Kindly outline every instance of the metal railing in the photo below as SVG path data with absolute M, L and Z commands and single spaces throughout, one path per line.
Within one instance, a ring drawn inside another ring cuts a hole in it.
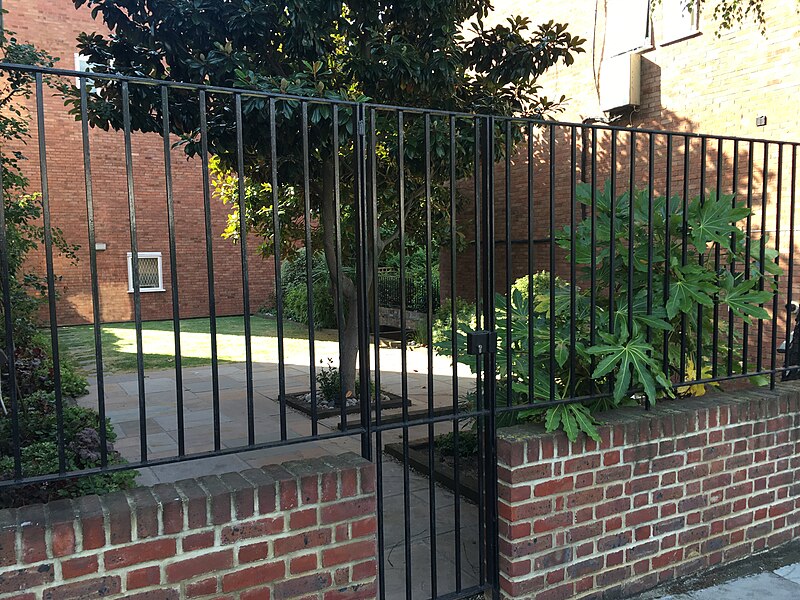
M 432 595 L 465 595 L 497 584 L 495 427 L 505 415 L 566 405 L 594 406 L 625 396 L 646 404 L 690 388 L 764 375 L 773 386 L 777 378 L 800 369 L 778 361 L 777 348 L 791 336 L 779 308 L 794 301 L 797 143 L 483 115 L 299 97 L 258 91 L 2 64 L 0 70 L 31 75 L 44 225 L 44 251 L 58 427 L 58 470 L 35 476 L 23 471 L 19 399 L 12 360 L 2 373 L 11 419 L 13 472 L 0 486 L 11 486 L 352 436 L 378 467 L 378 513 L 384 514 L 382 489 L 384 436 L 396 432 L 402 437 L 406 582 L 412 577 L 409 447 L 413 427 L 424 429 L 432 472 L 434 439 L 445 427 L 455 440 L 455 519 L 460 525 L 459 436 L 464 423 L 474 423 L 479 441 L 479 579 L 475 586 L 462 583 L 460 526 L 455 527 L 456 574 L 452 590 L 437 590 L 437 547 L 432 541 L 430 561 Z M 91 152 L 92 108 L 99 98 L 120 111 L 111 120 L 122 133 L 133 284 L 139 459 L 123 465 L 108 461 L 105 427 L 101 426 L 100 465 L 78 472 L 67 469 L 60 374 L 58 303 L 53 257 L 46 110 L 44 78 L 91 78 L 100 92 L 91 98 L 84 84 L 73 101 L 82 144 L 98 413 L 103 424 L 107 414 L 101 314 L 102 298 L 97 269 L 93 173 L 103 169 L 102 159 Z M 286 246 L 319 250 L 317 226 L 329 227 L 326 241 L 339 326 L 339 354 L 347 355 L 347 319 L 356 319 L 359 415 L 349 422 L 344 401 L 338 408 L 338 429 L 325 426 L 318 407 L 312 272 L 308 261 L 308 379 L 312 397 L 310 435 L 290 435 L 280 257 Z M 169 234 L 170 290 L 174 342 L 177 451 L 169 456 L 150 457 L 137 234 L 137 199 L 131 140 L 139 129 L 163 136 L 164 208 Z M 213 449 L 198 453 L 187 450 L 181 338 L 181 274 L 176 254 L 175 200 L 170 135 L 184 133 L 201 164 L 207 294 L 211 350 L 210 370 Z M 223 440 L 218 345 L 210 161 L 212 154 L 224 159 L 236 177 L 246 374 L 241 391 L 246 401 L 246 443 L 230 447 Z M 278 437 L 259 441 L 254 386 L 248 240 L 255 208 L 246 203 L 248 185 L 258 173 L 269 190 L 260 207 L 269 221 L 258 228 L 275 261 Z M 418 411 L 409 408 L 409 354 L 406 321 L 410 308 L 426 312 L 425 400 Z M 422 289 L 411 286 L 403 260 L 389 291 L 378 266 L 384 247 L 408 248 L 411 241 L 426 248 L 427 261 Z M 389 302 L 399 306 L 403 340 L 397 357 L 381 349 L 379 307 Z M 433 322 L 439 294 L 432 258 L 441 246 L 451 250 L 441 262 L 444 295 L 473 305 L 464 312 L 452 301 L 449 324 Z M 389 420 L 382 393 L 382 359 L 399 361 L 401 406 Z M 638 371 L 602 370 L 613 354 L 636 354 L 655 382 Z M 496 339 L 497 353 L 467 355 L 467 335 L 486 330 Z M 436 353 L 452 357 L 451 386 L 443 396 L 434 377 Z M 458 362 L 472 366 L 476 400 L 464 410 Z M 285 194 L 294 194 L 307 218 L 291 221 L 276 209 Z M 3 284 L 5 331 L 13 331 L 11 286 Z M 429 484 L 431 539 L 436 540 L 436 493 Z M 2 281 L 9 282 L 6 236 L 0 237 Z M 14 335 L 7 335 L 5 353 L 15 356 Z M 382 520 L 379 526 L 381 563 L 384 559 Z M 776 230 L 772 238 L 755 231 Z

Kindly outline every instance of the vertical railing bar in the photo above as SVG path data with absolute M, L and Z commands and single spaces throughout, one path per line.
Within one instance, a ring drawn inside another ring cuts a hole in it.
M 733 309 L 728 307 L 728 343 L 727 366 L 727 373 L 729 377 L 733 374 L 733 362 L 734 330 L 735 326 Z M 738 191 L 738 173 L 739 151 L 739 141 L 734 139 L 734 146 L 732 170 L 732 201 L 731 199 L 732 208 L 736 207 Z M 731 232 L 731 241 L 732 255 L 730 259 L 730 271 L 735 281 L 736 271 L 736 263 L 735 258 L 738 247 L 738 239 L 737 235 L 738 229 Z M 736 222 L 731 224 L 735 226 Z
M 628 245 L 628 253 L 627 294 L 627 326 L 629 339 L 633 337 L 634 305 L 634 298 L 633 281 L 635 274 L 634 268 L 635 250 L 635 202 L 636 192 L 635 185 L 636 141 L 636 134 L 635 130 L 631 130 L 629 137 L 630 146 L 629 159 L 628 229 L 629 234 Z
M 534 179 L 533 123 L 528 122 L 527 127 L 527 203 L 528 217 L 527 221 L 528 299 L 528 403 L 533 403 L 535 399 L 535 342 L 533 309 L 534 303 L 533 292 L 534 272 L 535 268 L 534 243 L 535 228 L 534 223 L 534 195 L 533 191 Z
M 556 397 L 556 387 L 554 375 L 556 371 L 555 348 L 555 323 L 556 305 L 555 300 L 556 286 L 555 271 L 556 267 L 555 232 L 556 184 L 555 186 L 556 170 L 555 158 L 556 154 L 555 124 L 551 123 L 549 127 L 549 244 L 550 293 L 549 298 L 550 321 L 549 328 L 549 367 L 550 393 L 549 400 L 553 401 Z
M 367 460 L 372 461 L 371 412 L 370 334 L 369 329 L 370 320 L 368 280 L 369 276 L 367 247 L 370 233 L 369 226 L 367 200 L 367 176 L 368 162 L 366 154 L 366 119 L 363 103 L 353 107 L 352 118 L 353 134 L 353 163 L 354 181 L 353 194 L 355 218 L 355 237 L 356 297 L 358 325 L 357 331 L 358 337 L 358 402 L 360 411 L 361 441 L 361 456 Z
M 384 564 L 385 558 L 385 528 L 383 486 L 383 450 L 381 425 L 382 421 L 382 399 L 380 345 L 381 340 L 380 329 L 380 310 L 378 288 L 378 242 L 380 238 L 380 231 L 378 222 L 377 155 L 377 111 L 371 107 L 368 147 L 369 164 L 369 195 L 367 202 L 370 221 L 372 255 L 371 259 L 372 271 L 372 294 L 373 313 L 372 318 L 374 339 L 375 403 L 376 441 L 376 451 L 374 457 L 376 465 L 377 522 L 378 553 L 378 584 L 380 597 L 386 597 L 386 585 Z
M 281 233 L 278 170 L 276 108 L 276 99 L 271 97 L 269 107 L 271 188 L 272 196 L 273 247 L 275 278 L 276 314 L 276 325 L 278 352 L 279 403 L 281 440 L 286 440 L 288 436 L 287 426 L 286 383 L 285 366 L 283 297 L 282 280 L 280 266 Z M 338 167 L 338 146 L 334 157 Z
M 764 282 L 766 277 L 766 272 L 764 266 L 766 261 L 767 217 L 767 205 L 769 181 L 769 143 L 763 143 L 762 183 L 761 206 L 761 236 L 759 244 L 759 254 L 758 261 L 760 274 L 758 288 L 760 292 L 765 290 Z M 756 371 L 761 373 L 763 364 L 764 320 L 765 319 L 758 319 L 757 330 L 757 344 Z M 764 307 L 763 303 L 758 306 Z
M 11 404 L 11 427 L 12 447 L 14 466 L 14 480 L 20 480 L 23 476 L 22 469 L 19 418 L 19 400 L 17 392 L 16 365 L 15 360 L 16 354 L 14 340 L 14 320 L 12 312 L 13 308 L 11 297 L 12 275 L 16 277 L 16 273 L 11 273 L 9 262 L 7 234 L 5 212 L 5 193 L 4 176 L 5 169 L 0 162 L 0 273 L 3 277 L 0 281 L 3 297 L 3 312 L 5 332 L 5 348 L 9 376 L 8 381 L 9 388 L 8 393 Z
M 497 491 L 498 472 L 496 445 L 496 390 L 497 376 L 496 353 L 490 352 L 486 354 L 485 371 L 486 382 L 485 399 L 485 420 L 484 441 L 478 446 L 484 446 L 484 461 L 486 505 L 486 563 L 487 581 L 497 591 L 499 583 L 499 554 Z M 496 310 L 494 285 L 496 272 L 495 243 L 496 238 L 495 225 L 495 207 L 494 159 L 496 122 L 494 117 L 488 117 L 485 162 L 485 178 L 484 185 L 486 192 L 484 204 L 484 229 L 485 233 L 484 248 L 486 278 L 483 290 L 485 327 L 493 333 L 496 329 Z
M 382 408 L 380 355 L 381 329 L 378 288 L 378 241 L 380 237 L 380 229 L 378 219 L 378 209 L 377 200 L 378 196 L 377 179 L 377 111 L 371 107 L 369 120 L 368 159 L 368 193 L 367 202 L 373 254 L 370 260 L 372 267 L 374 349 L 375 389 L 375 417 L 377 426 L 382 424 Z M 380 455 L 381 446 L 378 442 L 378 451 Z M 379 441 L 381 433 L 377 431 Z
M 241 257 L 243 304 L 243 314 L 245 341 L 246 393 L 246 400 L 248 420 L 248 444 L 252 446 L 255 442 L 255 420 L 253 381 L 251 311 L 250 302 L 248 253 L 247 242 L 247 211 L 244 157 L 243 122 L 242 109 L 242 94 L 235 94 L 235 112 L 236 124 L 238 187 L 240 253 Z M 312 429 L 314 425 L 312 421 Z
M 483 233 L 482 220 L 482 204 L 484 200 L 484 178 L 488 173 L 489 168 L 484 168 L 483 162 L 492 160 L 482 148 L 482 140 L 481 133 L 482 119 L 476 116 L 474 122 L 474 133 L 475 145 L 474 165 L 475 257 L 475 280 L 476 330 L 484 328 L 481 267 L 482 248 L 481 237 Z M 486 581 L 486 558 L 485 511 L 486 501 L 484 494 L 487 480 L 484 468 L 485 462 L 485 448 L 482 442 L 484 438 L 484 419 L 480 416 L 477 420 L 478 458 L 479 463 L 478 474 L 478 537 L 479 559 L 479 583 L 482 587 Z M 483 403 L 483 358 L 479 354 L 476 358 L 476 412 L 480 413 L 484 410 Z
M 647 230 L 648 234 L 647 251 L 647 277 L 646 310 L 648 316 L 652 316 L 653 304 L 654 272 L 654 201 L 655 167 L 654 163 L 655 151 L 655 140 L 653 132 L 648 134 L 648 175 L 647 198 L 648 205 L 647 218 Z M 652 340 L 652 331 L 649 325 L 646 328 L 646 340 L 649 345 Z M 646 410 L 651 409 L 651 399 L 645 394 L 644 405 Z
M 433 341 L 432 337 L 433 313 L 432 286 L 432 223 L 431 160 L 431 119 L 430 114 L 426 112 L 424 116 L 424 150 L 425 220 L 425 249 L 426 265 L 425 269 L 426 303 L 427 376 L 428 416 L 433 417 L 434 411 Z M 437 560 L 436 519 L 435 512 L 436 502 L 434 482 L 432 476 L 428 481 L 429 495 L 430 538 L 431 578 L 431 589 L 433 598 L 437 598 Z M 433 474 L 435 466 L 433 450 L 435 438 L 434 433 L 434 425 L 431 421 L 428 425 L 428 464 L 429 472 Z
M 718 373 L 719 333 L 719 322 L 720 318 L 719 309 L 719 294 L 715 294 L 714 299 L 714 303 L 712 345 L 712 378 L 716 378 Z M 717 139 L 717 152 L 715 193 L 717 202 L 721 201 L 722 184 L 723 138 Z M 719 242 L 714 242 L 714 272 L 720 274 L 721 252 L 721 248 Z
M 703 305 L 698 303 L 697 310 L 697 346 L 695 370 L 695 375 L 688 375 L 698 381 L 702 379 L 702 371 L 703 331 L 703 320 L 704 316 Z M 707 170 L 706 166 L 707 156 L 707 137 L 703 136 L 701 139 L 700 160 L 700 191 L 699 200 L 702 207 L 706 199 L 706 180 Z M 703 266 L 705 262 L 705 248 L 697 249 L 699 257 L 699 265 Z
M 302 102 L 301 108 L 302 148 L 303 155 L 304 221 L 306 268 L 307 304 L 309 347 L 309 356 L 310 362 L 309 369 L 311 404 L 312 436 L 318 435 L 318 406 L 316 372 L 315 337 L 313 265 L 314 254 L 312 238 L 311 219 L 309 138 L 308 102 Z
M 127 81 L 121 83 L 122 95 L 124 143 L 131 246 L 131 269 L 134 300 L 134 309 L 135 331 L 137 354 L 137 372 L 138 394 L 140 453 L 142 462 L 146 462 L 148 452 L 147 445 L 146 406 L 142 330 L 140 282 L 134 184 L 132 153 L 129 85 Z
M 510 214 L 511 210 L 511 158 L 512 146 L 511 139 L 512 123 L 511 119 L 505 119 L 505 129 L 504 191 L 505 209 L 505 263 L 506 321 L 506 337 L 505 341 L 506 351 L 506 404 L 509 408 L 513 404 L 512 395 L 512 384 L 511 375 L 513 371 L 513 348 L 511 307 L 512 299 L 512 250 L 511 243 L 512 231 Z
M 177 254 L 177 246 L 174 209 L 174 194 L 172 174 L 170 131 L 169 87 L 165 84 L 161 87 L 162 109 L 162 134 L 164 149 L 165 189 L 167 206 L 168 228 L 168 242 L 170 258 L 170 271 L 174 345 L 175 367 L 176 413 L 176 421 L 178 437 L 178 456 L 185 456 L 184 393 L 182 371 L 181 331 Z
M 690 190 L 689 184 L 691 139 L 688 135 L 684 136 L 683 187 L 683 195 L 681 209 L 682 218 L 681 227 L 681 266 L 685 268 L 688 258 L 688 206 Z M 687 363 L 686 350 L 687 352 L 687 337 L 686 332 L 688 319 L 685 312 L 681 312 L 680 361 L 680 368 L 679 381 L 685 381 L 687 375 L 686 371 Z
M 207 272 L 208 280 L 209 315 L 210 331 L 212 390 L 213 430 L 214 446 L 215 451 L 219 451 L 221 447 L 221 426 L 217 336 L 217 324 L 214 269 L 213 252 L 213 236 L 211 220 L 211 202 L 207 117 L 207 96 L 205 90 L 199 91 L 201 149 L 205 230 Z
M 750 280 L 751 258 L 752 222 L 753 191 L 754 157 L 754 153 L 755 149 L 754 142 L 749 142 L 748 156 L 747 195 L 746 205 L 749 212 L 746 221 L 745 252 L 744 269 L 744 280 Z M 749 356 L 749 324 L 743 320 L 742 331 L 742 374 L 746 373 L 748 369 L 747 363 Z
M 411 600 L 412 596 L 411 586 L 412 566 L 410 512 L 409 439 L 408 384 L 406 294 L 406 268 L 405 245 L 406 239 L 405 210 L 405 158 L 404 113 L 400 109 L 397 113 L 398 141 L 398 195 L 399 217 L 399 240 L 400 300 L 401 354 L 401 376 L 403 433 L 402 437 L 403 453 L 403 482 L 404 496 L 403 500 L 404 526 L 404 558 L 406 599 Z
M 340 179 L 341 175 L 340 168 L 339 105 L 334 103 L 332 112 L 334 175 L 334 193 L 335 215 L 334 223 L 335 235 L 335 264 L 336 298 L 337 321 L 339 344 L 339 368 L 341 374 L 341 358 L 343 354 L 342 338 L 345 325 L 344 316 L 343 274 L 341 218 L 341 190 Z M 340 414 L 341 428 L 344 432 L 348 429 L 347 416 L 347 401 L 344 381 L 340 376 Z
M 775 223 L 776 229 L 774 245 L 776 253 L 775 264 L 780 266 L 780 248 L 781 214 L 783 175 L 784 147 L 784 143 L 778 143 L 778 159 L 776 197 L 776 212 Z M 778 328 L 778 316 L 779 276 L 776 272 L 774 276 L 774 288 L 771 323 L 772 328 L 770 376 L 770 389 L 774 389 L 776 380 L 776 375 Z M 762 252 L 762 261 L 766 265 L 766 256 Z M 762 266 L 762 270 L 766 276 L 766 271 Z M 787 330 L 789 325 L 787 319 Z M 766 214 L 766 207 L 763 212 Z M 765 182 L 767 178 L 765 174 Z
M 461 570 L 462 566 L 461 547 L 461 505 L 460 448 L 460 423 L 458 417 L 459 407 L 458 354 L 457 334 L 458 328 L 457 291 L 456 281 L 457 273 L 457 221 L 456 217 L 457 203 L 456 187 L 457 183 L 456 162 L 456 123 L 454 115 L 449 115 L 450 171 L 449 175 L 450 199 L 450 278 L 452 357 L 453 414 L 454 466 L 453 472 L 454 482 L 454 517 L 455 523 L 454 540 L 455 562 L 455 591 L 460 592 L 462 588 L 462 581 Z
M 107 431 L 102 342 L 102 331 L 98 277 L 97 270 L 95 224 L 92 181 L 89 131 L 87 106 L 88 100 L 85 77 L 80 79 L 80 95 L 81 105 L 80 109 L 86 204 L 88 243 L 91 286 L 96 378 L 98 401 L 98 416 L 100 447 L 100 457 L 101 467 L 105 468 L 108 463 Z
M 577 283 L 576 278 L 576 180 L 578 166 L 577 161 L 577 128 L 572 126 L 570 132 L 571 136 L 570 145 L 571 154 L 570 161 L 571 166 L 570 171 L 570 254 L 569 258 L 570 276 L 570 323 L 576 324 Z M 569 374 L 570 378 L 569 393 L 570 397 L 575 397 L 575 379 L 576 373 L 575 369 L 576 357 L 576 326 L 570 326 Z M 550 316 L 554 321 L 555 313 Z
M 793 302 L 793 288 L 794 274 L 795 232 L 796 193 L 797 177 L 797 144 L 792 144 L 790 186 L 790 209 L 788 265 L 787 278 L 787 308 L 791 307 Z M 785 336 L 785 367 L 792 367 L 797 366 L 789 364 L 789 359 L 790 355 L 789 351 L 794 323 L 792 322 L 794 314 L 791 310 L 787 310 L 787 316 Z
M 665 264 L 662 294 L 664 306 L 666 306 L 669 296 L 670 289 L 671 239 L 671 225 L 670 221 L 672 206 L 672 169 L 674 141 L 673 140 L 673 134 L 667 133 L 665 196 L 664 214 L 665 224 L 665 243 L 664 247 L 665 259 Z M 670 371 L 669 352 L 669 341 L 670 331 L 665 331 L 663 335 L 662 362 L 662 369 L 666 377 L 669 379 L 671 375 Z
M 591 128 L 591 174 L 590 183 L 591 187 L 590 228 L 591 247 L 590 254 L 590 322 L 589 343 L 590 347 L 596 345 L 597 309 L 597 276 L 596 272 L 597 264 L 596 246 L 597 242 L 597 213 L 596 209 L 597 191 L 597 128 Z M 594 372 L 596 366 L 593 354 L 590 361 L 590 371 Z M 596 392 L 597 386 L 592 382 L 592 393 Z
M 41 194 L 46 264 L 46 273 L 53 368 L 53 373 L 56 401 L 57 437 L 59 473 L 64 474 L 66 470 L 65 441 L 63 406 L 63 399 L 58 331 L 56 299 L 55 280 L 53 262 L 53 245 L 50 207 L 46 145 L 42 74 L 37 72 L 35 76 L 39 153 L 41 184 Z M 14 356 L 8 359 L 14 362 Z
M 617 164 L 618 142 L 618 130 L 611 130 L 611 162 L 609 210 L 610 214 L 609 266 L 608 317 L 609 321 L 608 325 L 609 333 L 614 336 L 616 329 L 616 307 L 615 303 L 616 283 L 616 241 L 617 193 Z M 607 385 L 609 393 L 612 393 L 614 384 L 613 377 L 609 376 Z

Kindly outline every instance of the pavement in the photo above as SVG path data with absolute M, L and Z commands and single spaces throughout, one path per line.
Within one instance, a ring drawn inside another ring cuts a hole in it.
M 776 550 L 752 556 L 693 577 L 670 583 L 632 598 L 629 600 L 764 600 L 800 600 L 800 541 L 794 541 Z

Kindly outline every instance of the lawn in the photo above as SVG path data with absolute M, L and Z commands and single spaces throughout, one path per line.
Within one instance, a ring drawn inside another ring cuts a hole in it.
M 137 370 L 135 323 L 105 324 L 101 329 L 102 353 L 105 372 L 129 372 Z M 146 369 L 174 369 L 175 360 L 173 321 L 150 321 L 142 323 L 144 364 Z M 181 355 L 183 367 L 203 366 L 211 363 L 211 347 L 210 322 L 208 318 L 181 320 Z M 217 318 L 217 350 L 220 363 L 245 362 L 244 318 L 238 316 Z M 78 364 L 88 370 L 93 371 L 95 362 L 94 330 L 91 325 L 63 327 L 59 329 L 60 349 L 75 359 Z M 254 362 L 278 362 L 277 320 L 272 317 L 253 316 L 251 320 L 252 328 L 252 349 Z M 308 326 L 289 321 L 284 321 L 284 348 L 288 363 L 308 364 Z M 338 353 L 337 334 L 335 330 L 315 331 L 315 348 L 319 357 Z

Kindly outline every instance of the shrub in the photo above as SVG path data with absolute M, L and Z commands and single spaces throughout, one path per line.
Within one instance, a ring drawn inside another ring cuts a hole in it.
M 479 443 L 477 432 L 472 431 L 460 431 L 458 437 L 458 455 L 463 458 L 478 455 Z M 436 448 L 443 454 L 447 456 L 455 456 L 456 450 L 455 438 L 454 433 L 450 432 L 437 437 L 435 441 Z
M 595 395 L 599 400 L 521 411 L 522 418 L 543 419 L 547 430 L 562 428 L 573 441 L 580 430 L 597 439 L 593 412 L 636 402 L 645 397 L 651 401 L 680 394 L 703 394 L 705 386 L 677 387 L 679 380 L 705 379 L 707 367 L 699 358 L 701 346 L 710 350 L 714 333 L 713 310 L 704 310 L 700 321 L 698 307 L 714 308 L 715 301 L 746 323 L 770 317 L 762 305 L 774 299 L 774 276 L 780 274 L 775 251 L 754 244 L 750 256 L 745 251 L 745 234 L 735 225 L 752 212 L 731 196 L 711 194 L 687 200 L 685 208 L 680 198 L 650 198 L 648 190 L 637 190 L 632 197 L 626 192 L 611 202 L 610 185 L 596 194 L 594 241 L 590 219 L 579 222 L 573 234 L 568 227 L 557 233 L 556 240 L 582 270 L 583 281 L 596 280 L 595 293 L 542 272 L 534 276 L 532 299 L 527 294 L 529 283 L 526 277 L 514 284 L 510 298 L 496 294 L 497 380 L 511 386 L 514 403 L 522 404 Z M 727 332 L 727 322 L 720 322 L 716 330 L 718 354 L 725 355 L 730 351 L 741 371 L 741 340 L 736 331 Z M 474 329 L 473 322 L 460 322 L 456 336 L 459 361 L 475 369 L 475 357 L 466 354 L 466 334 Z M 737 275 L 722 267 L 717 272 L 713 255 L 719 246 L 723 262 L 738 264 Z M 592 206 L 591 188 L 584 184 L 578 187 L 577 201 Z M 436 345 L 439 353 L 451 355 L 451 331 L 445 330 L 444 339 Z M 670 282 L 666 297 L 654 290 L 648 293 L 649 281 Z M 629 281 L 629 250 L 633 250 L 632 277 Z M 632 311 L 630 316 L 628 290 L 633 289 Z M 728 334 L 734 336 L 733 348 L 727 348 Z M 633 229 L 628 223 L 633 208 Z M 751 278 L 744 279 L 745 267 Z
M 281 280 L 283 291 L 283 304 L 285 317 L 300 323 L 308 324 L 308 295 L 306 263 L 306 248 L 298 248 L 290 259 L 284 260 L 281 266 Z M 312 255 L 312 284 L 314 328 L 319 329 L 336 327 L 336 312 L 333 296 L 330 289 L 330 281 L 327 267 L 323 253 L 317 252 Z
M 58 426 L 55 393 L 40 391 L 24 397 L 19 402 L 18 421 L 21 455 L 22 475 L 27 477 L 59 473 L 58 444 Z M 43 483 L 33 483 L 0 489 L 0 507 L 17 506 L 25 504 L 106 492 L 133 487 L 136 475 L 136 471 L 124 471 L 71 478 Z M 100 421 L 96 411 L 65 402 L 63 408 L 63 422 L 65 465 L 67 471 L 72 471 L 93 468 L 101 465 Z M 11 479 L 14 475 L 12 424 L 11 414 L 0 414 L 0 479 Z M 106 427 L 108 465 L 120 465 L 126 462 L 112 447 L 116 437 L 112 424 L 107 420 Z

